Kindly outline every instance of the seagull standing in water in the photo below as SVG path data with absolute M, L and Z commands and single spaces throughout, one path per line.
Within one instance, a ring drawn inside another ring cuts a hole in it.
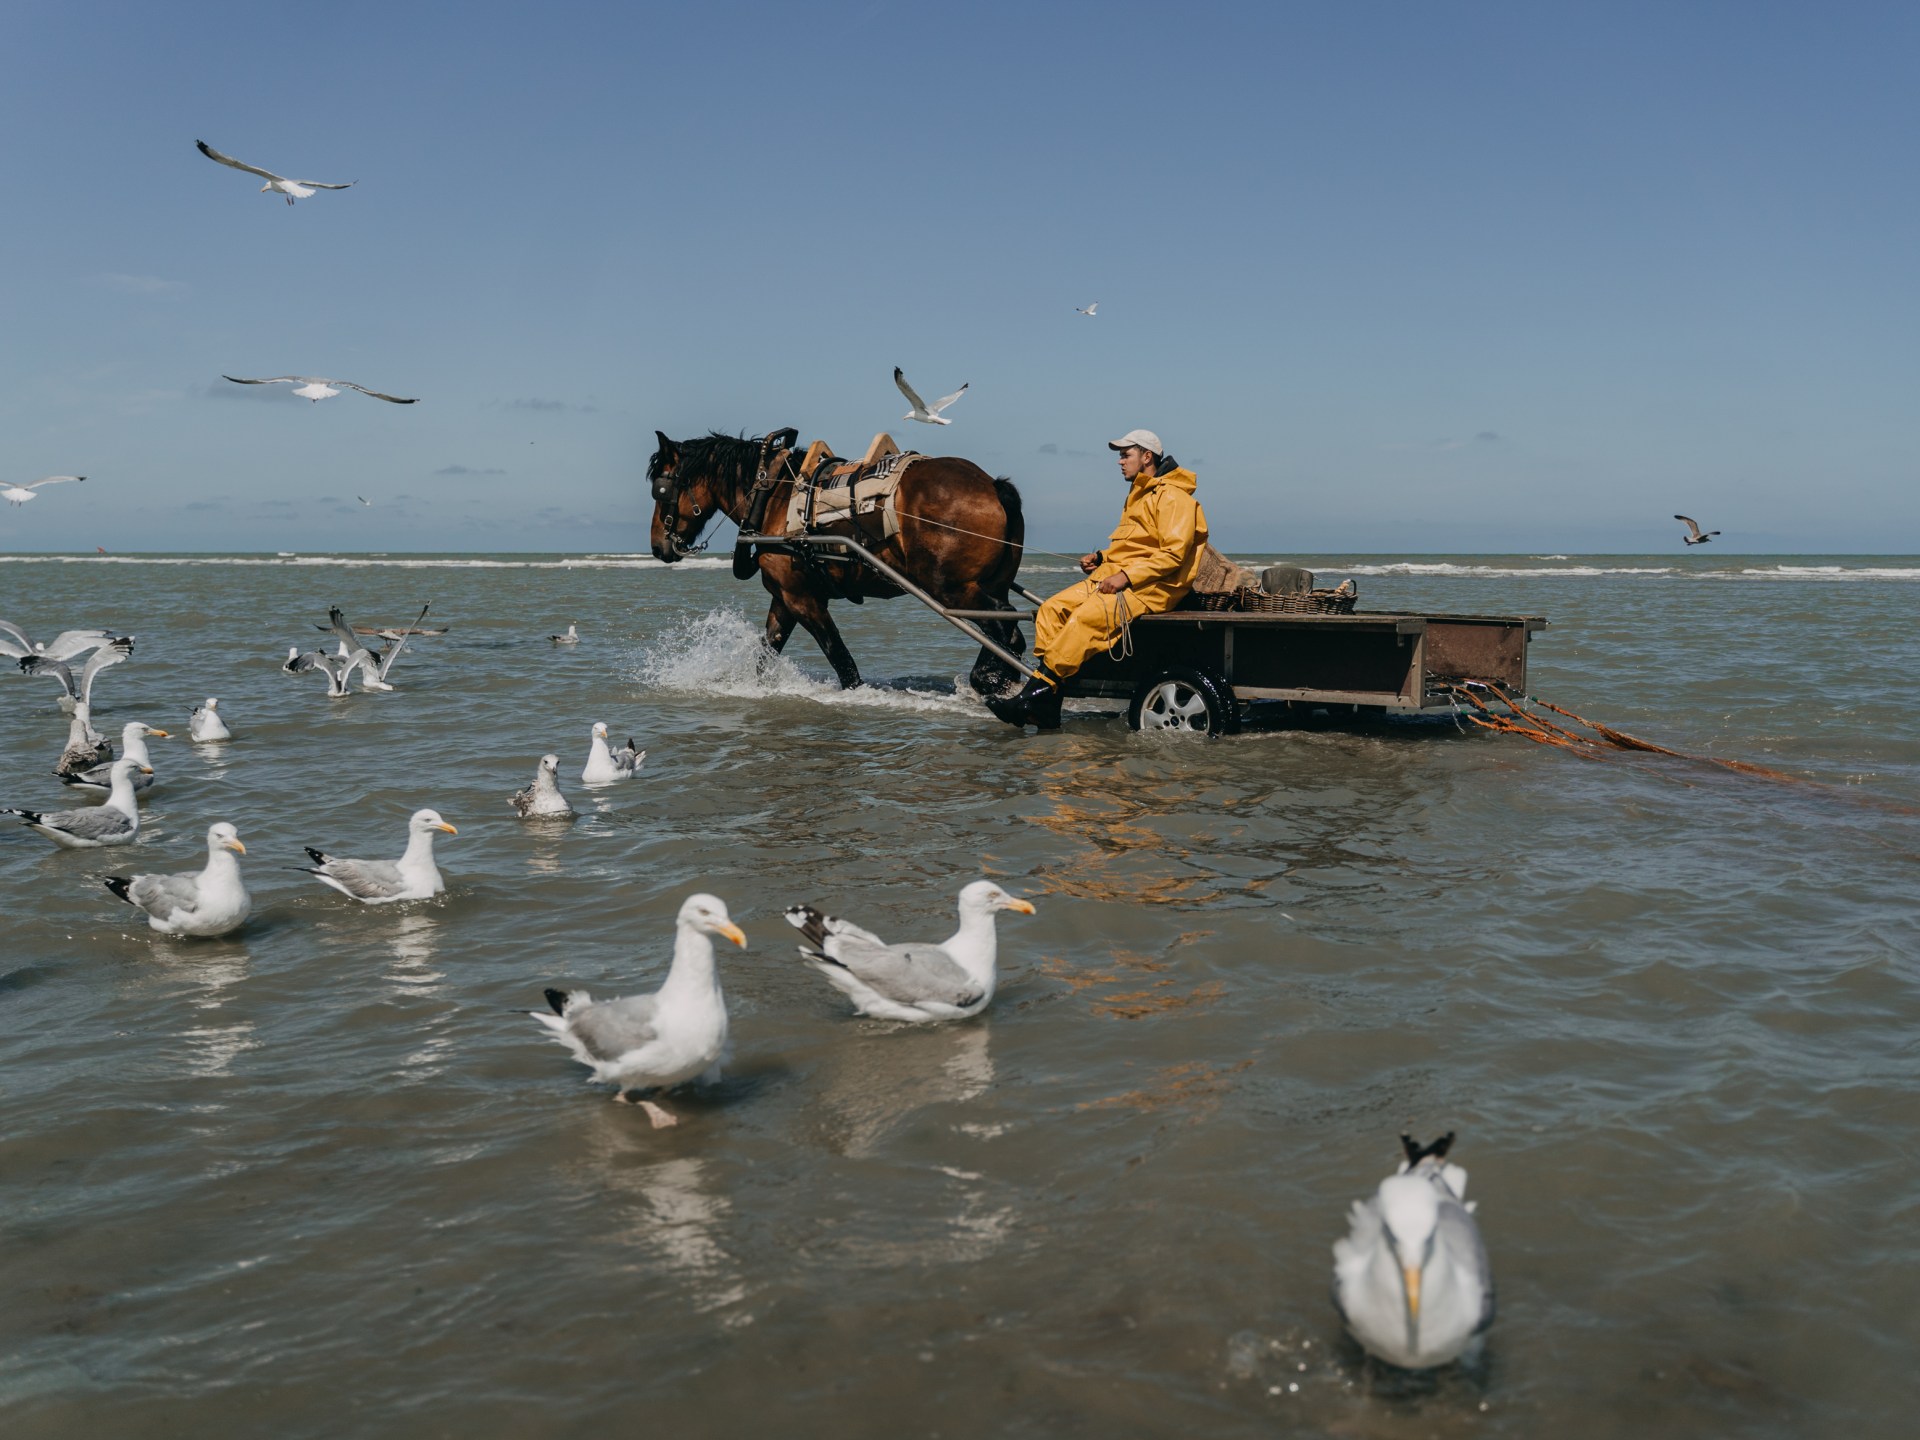
M 362 903 L 375 904 L 429 898 L 446 889 L 433 854 L 435 832 L 459 833 L 433 809 L 421 809 L 409 818 L 409 844 L 398 861 L 339 859 L 312 847 L 303 847 L 315 863 L 312 867 L 301 867 L 331 887 Z
M 1707 543 L 1716 536 L 1721 535 L 1720 531 L 1703 532 L 1698 522 L 1688 517 L 1676 514 L 1673 518 L 1682 521 L 1688 528 L 1689 534 L 1683 537 L 1683 542 L 1689 546 Z
M 941 944 L 888 944 L 869 931 L 803 904 L 789 908 L 784 915 L 810 942 L 799 951 L 812 966 L 853 1002 L 857 1013 L 875 1018 L 923 1023 L 970 1018 L 991 1003 L 997 984 L 997 937 L 994 914 L 1007 910 L 1032 915 L 1035 906 L 982 879 L 964 887 L 958 899 L 959 929 Z
M 1469 1203 L 1464 1202 L 1467 1172 L 1444 1160 L 1455 1136 L 1450 1132 L 1426 1147 L 1402 1134 L 1405 1158 L 1396 1174 L 1382 1181 L 1373 1197 L 1352 1204 L 1349 1236 L 1334 1244 L 1334 1300 L 1353 1336 L 1367 1351 L 1393 1365 L 1409 1369 L 1429 1369 L 1458 1359 L 1490 1326 L 1494 1316 L 1494 1293 L 1487 1254 Z
M 965 383 L 956 391 L 942 398 L 931 405 L 927 405 L 908 383 L 901 368 L 897 366 L 894 371 L 894 379 L 897 386 L 913 407 L 903 418 L 931 424 L 945 425 L 953 423 L 942 416 L 942 412 L 966 393 L 971 385 Z
M 0 497 L 17 506 L 22 505 L 37 497 L 39 489 L 44 486 L 61 483 L 83 481 L 88 477 L 75 475 L 59 475 L 44 478 L 26 485 L 8 485 L 0 488 Z
M 296 199 L 309 198 L 319 190 L 343 190 L 358 182 L 333 183 L 290 179 L 239 161 L 221 153 L 200 140 L 196 140 L 196 147 L 206 157 L 228 167 L 265 179 L 268 183 L 260 188 L 262 193 L 275 192 L 282 194 L 287 204 L 292 205 Z
M 233 825 L 220 821 L 207 831 L 208 862 L 200 872 L 165 875 L 108 876 L 102 883 L 113 895 L 146 914 L 151 930 L 166 935 L 217 937 L 237 929 L 250 914 L 251 898 L 243 882 L 235 855 L 246 853 Z
M 631 778 L 638 773 L 646 757 L 646 751 L 637 749 L 630 737 L 625 746 L 616 751 L 609 747 L 608 728 L 604 722 L 595 722 L 592 731 L 590 753 L 582 774 L 583 783 L 590 785 L 604 785 Z
M 291 376 L 256 378 L 234 377 L 223 373 L 222 377 L 234 383 L 249 385 L 293 384 L 295 388 L 292 393 L 315 403 L 339 395 L 342 389 L 350 389 L 377 399 L 397 404 L 417 404 L 417 398 L 405 398 L 373 390 L 350 381 L 317 377 Z
M 656 992 L 596 1002 L 587 991 L 544 990 L 552 1013 L 528 1012 L 593 1072 L 593 1080 L 615 1083 L 614 1101 L 625 1103 L 628 1090 L 664 1089 L 695 1079 L 716 1082 L 727 1055 L 728 1017 L 716 967 L 712 936 L 718 935 L 744 948 L 746 936 L 730 919 L 726 905 L 713 895 L 697 894 L 685 901 L 678 914 L 672 963 L 665 982 Z M 678 1117 L 645 1098 L 640 1102 L 655 1129 L 675 1125 Z

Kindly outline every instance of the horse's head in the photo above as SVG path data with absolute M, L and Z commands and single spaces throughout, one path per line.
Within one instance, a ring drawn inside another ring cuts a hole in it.
M 650 539 L 652 554 L 663 563 L 674 563 L 697 549 L 700 536 L 718 511 L 714 494 L 714 477 L 710 469 L 691 462 L 682 446 L 656 430 L 658 446 L 648 464 L 647 477 L 654 502 Z

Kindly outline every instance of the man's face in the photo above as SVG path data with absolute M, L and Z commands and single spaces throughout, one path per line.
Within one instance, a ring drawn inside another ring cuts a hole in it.
M 1118 453 L 1118 462 L 1122 475 L 1130 482 L 1153 465 L 1156 459 L 1150 452 L 1139 446 L 1131 446 Z

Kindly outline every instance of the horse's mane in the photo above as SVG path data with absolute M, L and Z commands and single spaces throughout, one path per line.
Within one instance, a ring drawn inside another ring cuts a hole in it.
M 679 459 L 679 473 L 687 476 L 697 475 L 738 490 L 750 485 L 755 478 L 765 436 L 748 437 L 714 431 L 702 437 L 676 442 Z M 650 483 L 658 479 L 665 466 L 662 456 L 657 450 L 649 462 L 647 477 Z

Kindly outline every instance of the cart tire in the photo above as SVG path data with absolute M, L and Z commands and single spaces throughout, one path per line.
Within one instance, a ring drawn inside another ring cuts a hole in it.
M 1239 726 L 1238 704 L 1228 684 L 1209 671 L 1178 666 L 1154 672 L 1137 687 L 1127 710 L 1127 723 L 1132 730 L 1175 730 L 1217 736 L 1237 733 Z

